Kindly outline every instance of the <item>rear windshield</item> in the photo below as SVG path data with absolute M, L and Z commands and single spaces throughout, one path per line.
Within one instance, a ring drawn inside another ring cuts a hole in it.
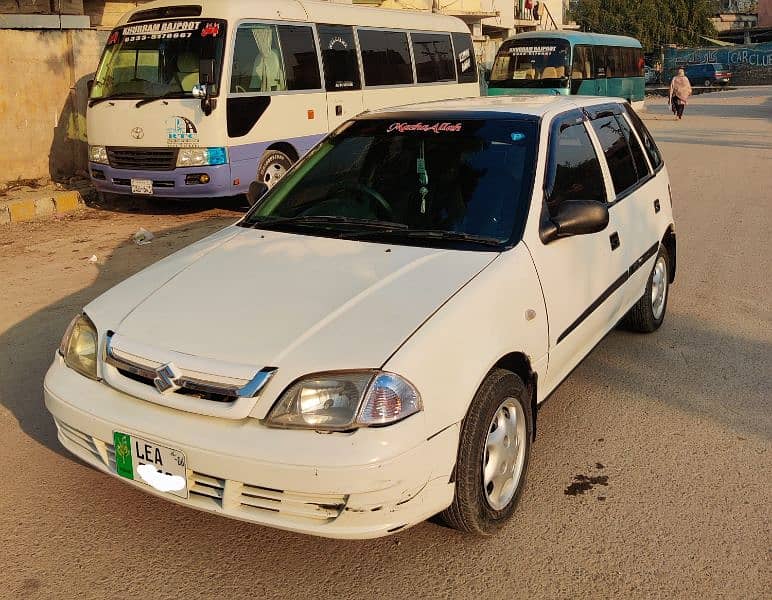
M 271 223 L 271 228 L 281 227 L 280 219 L 303 217 L 331 217 L 352 219 L 355 223 L 339 227 L 326 224 L 313 227 L 306 222 L 298 229 L 298 222 L 286 222 L 288 229 L 303 234 L 361 238 L 362 232 L 356 229 L 356 221 L 392 224 L 397 231 L 367 232 L 367 239 L 428 246 L 459 245 L 459 240 L 439 239 L 436 233 L 446 232 L 471 235 L 504 244 L 521 236 L 534 176 L 537 122 L 530 120 L 427 120 L 368 119 L 352 122 L 325 140 L 280 181 L 246 219 L 244 224 L 255 226 Z

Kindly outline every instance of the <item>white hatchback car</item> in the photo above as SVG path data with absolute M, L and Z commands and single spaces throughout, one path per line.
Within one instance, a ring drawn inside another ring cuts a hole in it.
M 453 100 L 366 114 L 343 125 L 308 154 L 237 223 L 155 264 L 94 300 L 72 321 L 45 380 L 45 401 L 56 422 L 60 443 L 83 460 L 142 489 L 190 507 L 275 527 L 329 537 L 362 538 L 390 534 L 441 512 L 450 525 L 469 532 L 492 533 L 512 514 L 524 484 L 538 406 L 617 323 L 648 333 L 662 324 L 676 261 L 676 243 L 667 170 L 650 134 L 628 104 L 610 98 L 546 97 Z

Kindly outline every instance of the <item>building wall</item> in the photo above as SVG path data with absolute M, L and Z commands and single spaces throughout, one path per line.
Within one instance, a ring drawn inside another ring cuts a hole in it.
M 4 93 L 0 95 L 0 131 L 4 131 L 5 147 L 8 151 L 3 153 L 0 181 L 70 176 L 87 167 L 85 117 L 87 92 L 86 83 L 95 69 L 105 40 L 101 33 L 91 30 L 53 31 L 15 30 L 0 30 L 0 80 L 10 82 Z
M 759 0 L 758 5 L 758 27 L 772 27 L 772 0 Z

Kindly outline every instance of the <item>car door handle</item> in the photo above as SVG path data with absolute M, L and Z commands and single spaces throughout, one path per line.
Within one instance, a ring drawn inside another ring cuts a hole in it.
M 620 245 L 620 240 L 618 232 L 613 232 L 610 236 L 609 238 L 612 251 L 617 249 Z
M 654 209 L 655 213 L 659 213 L 661 209 L 660 200 L 658 199 L 657 198 L 654 202 Z
M 342 105 L 336 105 L 335 108 L 335 112 L 336 116 L 342 116 L 343 112 L 343 108 Z

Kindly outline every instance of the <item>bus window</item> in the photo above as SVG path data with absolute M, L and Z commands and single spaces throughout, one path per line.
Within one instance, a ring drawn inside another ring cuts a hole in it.
M 363 66 L 365 85 L 372 86 L 410 84 L 414 83 L 407 33 L 403 32 L 362 29 L 358 29 L 358 34 Z
M 354 38 L 353 27 L 349 26 L 317 25 L 317 29 L 319 37 L 324 67 L 326 87 L 327 91 L 360 90 L 361 86 L 358 60 Z
M 316 90 L 321 89 L 321 79 L 317 51 L 312 28 L 308 26 L 279 25 L 278 29 L 284 63 L 287 90 Z
M 593 49 L 594 58 L 596 70 L 596 78 L 604 78 L 607 76 L 606 63 L 607 65 L 606 52 L 606 47 L 602 46 L 595 46 Z
M 283 91 L 287 89 L 276 27 L 272 25 L 262 24 L 250 24 L 239 27 L 236 35 L 231 84 L 231 92 L 262 92 Z
M 616 47 L 606 47 L 606 78 L 619 78 L 625 76 L 622 54 L 622 48 Z
M 593 79 L 595 70 L 594 65 L 592 47 L 581 45 L 577 45 L 574 49 L 572 65 L 572 79 Z
M 456 77 L 450 36 L 445 34 L 410 33 L 413 50 L 413 54 L 415 62 L 417 79 L 418 83 L 430 83 L 444 81 L 454 81 Z
M 474 50 L 470 34 L 466 33 L 452 33 L 452 39 L 455 55 L 458 83 L 472 83 L 477 82 L 478 78 Z

